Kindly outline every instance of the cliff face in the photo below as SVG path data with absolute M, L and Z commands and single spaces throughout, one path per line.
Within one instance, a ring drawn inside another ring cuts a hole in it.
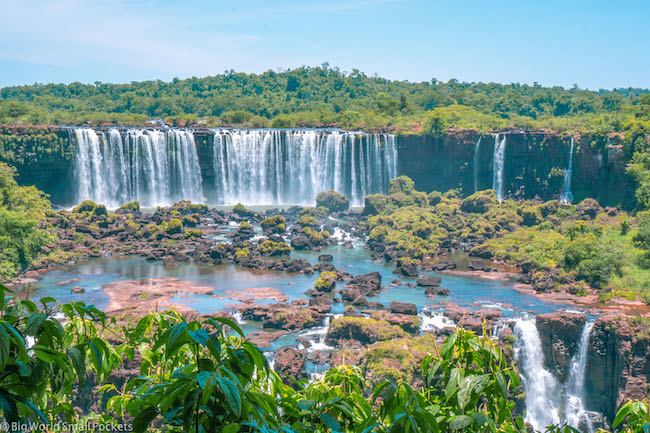
M 609 425 L 614 420 L 618 407 L 629 399 L 647 400 L 650 396 L 650 324 L 641 320 L 609 315 L 597 318 L 590 334 L 585 373 L 586 410 L 603 414 Z M 562 383 L 566 383 L 573 356 L 577 353 L 580 339 L 586 320 L 586 315 L 562 312 L 541 315 L 537 315 L 537 326 L 543 348 L 546 366 Z
M 426 191 L 460 188 L 466 193 L 473 193 L 475 178 L 479 190 L 492 187 L 494 135 L 481 135 L 474 131 L 451 131 L 442 135 L 403 136 L 397 138 L 399 157 L 398 172 L 414 179 L 419 190 Z M 59 204 L 72 204 L 74 200 L 74 162 L 75 144 L 67 128 L 53 127 L 0 127 L 0 160 L 17 167 L 21 184 L 34 185 L 50 194 L 53 202 Z M 506 140 L 504 178 L 505 197 L 518 198 L 540 198 L 544 200 L 559 198 L 569 157 L 570 137 L 538 131 L 508 131 Z M 620 205 L 628 207 L 633 206 L 635 185 L 632 178 L 625 174 L 627 160 L 621 145 L 612 139 L 598 136 L 581 136 L 575 140 L 572 189 L 576 202 L 588 197 L 596 198 L 603 205 Z M 208 130 L 195 130 L 194 135 L 207 196 L 214 187 L 214 174 L 212 166 L 213 133 Z M 474 166 L 476 146 L 480 137 L 477 157 L 478 165 Z
M 419 190 L 429 191 L 433 190 L 444 191 L 453 188 L 462 188 L 465 193 L 474 192 L 475 172 L 478 190 L 492 188 L 493 168 L 494 135 L 482 135 L 474 131 L 452 131 L 443 135 L 406 136 L 398 138 L 399 158 L 399 172 L 414 179 Z M 534 131 L 508 131 L 506 140 L 504 178 L 504 190 L 508 198 L 540 198 L 544 200 L 560 198 L 569 158 L 571 138 L 551 133 Z M 587 197 L 595 198 L 603 205 L 631 207 L 634 203 L 635 182 L 625 171 L 627 160 L 620 143 L 610 138 L 597 136 L 582 136 L 576 138 L 573 159 L 572 191 L 575 203 Z M 477 167 L 474 162 L 479 138 Z
M 649 325 L 639 321 L 610 316 L 605 316 L 597 319 L 593 329 L 588 353 L 586 377 L 587 405 L 589 409 L 598 411 L 604 414 L 610 422 L 614 419 L 618 406 L 629 399 L 647 400 L 650 396 L 650 332 Z
M 57 126 L 20 127 L 0 126 L 0 162 L 4 162 L 16 168 L 18 175 L 17 180 L 23 185 L 34 185 L 39 189 L 48 193 L 53 203 L 67 203 L 72 201 L 70 186 L 73 180 L 74 142 L 71 138 L 68 130 Z

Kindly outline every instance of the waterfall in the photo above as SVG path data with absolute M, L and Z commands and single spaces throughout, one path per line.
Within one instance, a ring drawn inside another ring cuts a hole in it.
M 116 208 L 125 203 L 138 199 L 143 207 L 150 207 L 171 204 L 176 201 L 184 199 L 199 202 L 204 201 L 200 168 L 192 131 L 173 129 L 163 130 L 135 129 L 121 130 L 117 128 L 109 128 L 108 134 L 88 128 L 74 128 L 74 135 L 76 142 L 75 173 L 77 201 L 90 200 L 103 204 L 110 208 Z
M 568 425 L 578 429 L 580 422 L 584 421 L 588 433 L 593 433 L 593 426 L 590 418 L 585 408 L 585 374 L 590 335 L 594 325 L 594 321 L 588 321 L 583 329 L 580 340 L 578 350 L 572 359 L 566 391 L 565 406 L 565 415 Z
M 322 191 L 333 189 L 349 197 L 352 205 L 363 205 L 365 195 L 386 192 L 390 180 L 397 176 L 397 147 L 394 135 L 322 130 L 214 130 L 211 161 L 202 161 L 203 167 L 212 167 L 214 171 L 214 188 L 209 184 L 210 196 L 205 197 L 202 172 L 193 132 L 183 129 L 110 128 L 106 130 L 87 128 L 71 128 L 70 133 L 76 144 L 75 169 L 76 201 L 91 200 L 113 208 L 137 199 L 143 207 L 166 206 L 180 200 L 230 205 L 239 202 L 249 205 L 264 204 L 294 204 L 313 205 L 316 195 Z
M 565 173 L 563 188 L 560 200 L 561 203 L 571 203 L 573 200 L 573 196 L 571 190 L 573 159 L 574 143 L 574 139 L 572 136 L 571 140 L 568 167 Z
M 560 423 L 560 404 L 558 400 L 560 388 L 556 379 L 544 366 L 544 356 L 540 338 L 534 318 L 518 318 L 514 327 L 514 334 L 516 338 L 515 347 L 515 360 L 519 363 L 520 374 L 526 395 L 525 399 L 526 411 L 525 421 L 531 424 L 536 431 L 544 431 L 547 426 Z
M 473 161 L 474 181 L 474 192 L 478 192 L 478 183 L 479 169 L 480 155 L 480 151 L 481 137 L 479 136 L 475 146 L 474 157 Z
M 503 175 L 505 159 L 506 138 L 506 134 L 503 134 L 503 138 L 499 140 L 500 134 L 496 134 L 495 138 L 493 160 L 493 183 L 492 187 L 496 192 L 498 201 L 501 202 L 503 198 Z
M 386 192 L 389 181 L 397 176 L 397 149 L 394 135 L 387 134 L 367 134 L 339 131 L 305 130 L 235 130 L 216 129 L 214 133 L 213 164 L 215 175 L 215 197 L 211 197 L 211 201 L 217 204 L 233 204 L 240 202 L 252 205 L 259 204 L 313 204 L 315 196 L 322 191 L 333 189 L 349 197 L 352 205 L 362 205 L 365 195 Z

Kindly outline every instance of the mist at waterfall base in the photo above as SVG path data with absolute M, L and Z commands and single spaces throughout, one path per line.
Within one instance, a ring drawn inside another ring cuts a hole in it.
M 240 202 L 249 205 L 284 204 L 313 205 L 315 196 L 322 191 L 333 189 L 349 197 L 353 206 L 361 206 L 366 195 L 386 192 L 390 180 L 397 176 L 397 147 L 394 135 L 340 131 L 310 130 L 210 130 L 214 134 L 208 171 L 213 173 L 214 185 L 206 185 L 192 130 L 181 129 L 110 128 L 106 131 L 87 128 L 73 128 L 71 134 L 76 143 L 75 174 L 76 201 L 92 200 L 113 209 L 137 199 L 143 207 L 167 206 L 181 200 L 218 205 L 232 205 Z
M 514 348 L 515 358 L 519 365 L 520 374 L 525 393 L 526 416 L 525 421 L 531 424 L 536 431 L 545 431 L 546 427 L 566 422 L 571 427 L 584 429 L 588 433 L 592 433 L 594 429 L 588 412 L 585 407 L 585 375 L 590 336 L 594 321 L 587 321 L 583 329 L 577 350 L 571 361 L 568 377 L 565 384 L 560 383 L 554 375 L 546 369 L 543 348 L 534 317 L 523 317 L 517 319 L 514 328 L 514 333 L 516 340 Z

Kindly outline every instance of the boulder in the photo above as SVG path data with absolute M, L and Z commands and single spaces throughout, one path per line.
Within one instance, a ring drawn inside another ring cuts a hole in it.
M 346 285 L 346 287 L 354 289 L 358 289 L 362 295 L 367 296 L 373 296 L 377 294 L 381 289 L 381 275 L 377 272 L 373 272 L 363 275 L 359 275 L 352 278 Z
M 85 290 L 83 287 L 75 286 L 73 287 L 72 287 L 70 291 L 75 294 L 80 294 L 85 292 Z
M 407 277 L 418 277 L 418 268 L 416 263 L 412 261 L 404 260 L 399 260 L 393 273 Z
M 333 261 L 333 256 L 330 254 L 321 254 L 320 256 L 319 254 L 318 260 L 321 262 L 329 262 Z
M 441 278 L 440 277 L 430 276 L 426 276 L 428 277 L 421 278 L 417 280 L 417 286 L 422 287 L 435 287 L 440 286 L 441 282 Z
M 417 315 L 417 305 L 410 303 L 405 303 L 396 301 L 390 302 L 391 313 L 398 314 Z
M 305 369 L 307 354 L 307 350 L 300 350 L 290 347 L 281 347 L 274 353 L 275 365 L 275 371 L 279 373 L 286 385 L 294 385 L 293 381 L 289 378 L 296 380 L 306 379 L 308 375 Z

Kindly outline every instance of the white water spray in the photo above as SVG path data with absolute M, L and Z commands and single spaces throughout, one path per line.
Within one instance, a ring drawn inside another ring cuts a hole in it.
M 569 159 L 568 163 L 568 167 L 565 173 L 563 188 L 562 193 L 560 200 L 561 203 L 571 203 L 573 200 L 573 196 L 571 190 L 572 175 L 573 159 L 574 143 L 574 139 L 572 136 L 571 141 Z
M 365 195 L 385 192 L 391 179 L 397 176 L 397 149 L 394 134 L 367 134 L 339 131 L 293 130 L 225 130 L 219 129 L 215 131 L 213 154 L 216 196 L 212 201 L 219 204 L 233 204 L 239 202 L 250 204 L 312 204 L 318 192 L 333 189 L 346 195 L 353 205 L 362 205 Z
M 493 183 L 492 187 L 496 192 L 498 201 L 501 202 L 503 199 L 503 182 L 505 159 L 505 152 L 507 135 L 505 133 L 500 141 L 500 133 L 495 136 L 493 159 Z
M 540 338 L 534 318 L 525 317 L 517 320 L 514 327 L 514 334 L 516 338 L 515 348 L 515 359 L 519 365 L 521 378 L 526 395 L 525 399 L 526 411 L 525 421 L 531 424 L 536 431 L 544 431 L 547 426 L 560 424 L 560 404 L 559 400 L 560 388 L 556 379 L 544 366 L 544 355 Z
M 192 131 L 175 129 L 163 130 L 134 129 L 122 130 L 111 128 L 106 133 L 88 128 L 74 128 L 74 134 L 76 141 L 75 173 L 77 193 L 76 201 L 91 200 L 103 204 L 110 208 L 116 208 L 125 203 L 138 199 L 143 207 L 173 204 L 177 200 L 204 201 L 200 167 Z
M 588 433 L 592 433 L 594 429 L 588 413 L 585 408 L 585 399 L 586 395 L 585 388 L 585 375 L 590 336 L 594 325 L 594 321 L 588 321 L 583 329 L 580 340 L 578 349 L 571 362 L 566 392 L 565 403 L 565 417 L 568 424 L 574 428 L 578 428 L 583 420 Z

